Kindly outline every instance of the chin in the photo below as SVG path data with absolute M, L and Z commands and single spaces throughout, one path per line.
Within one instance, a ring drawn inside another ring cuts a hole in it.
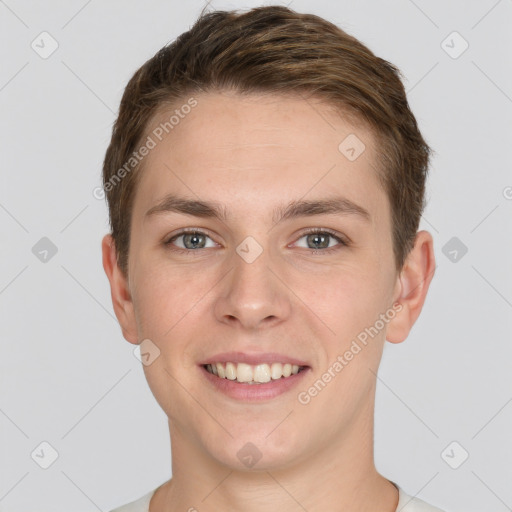
M 224 436 L 222 441 L 212 441 L 213 446 L 206 446 L 206 450 L 221 464 L 233 470 L 247 472 L 269 471 L 283 469 L 292 464 L 299 454 L 300 447 L 304 448 L 304 442 L 299 442 L 292 433 L 283 429 L 278 436 L 277 432 L 275 423 L 270 429 L 265 422 L 265 427 L 257 432 L 238 433 L 232 437 Z

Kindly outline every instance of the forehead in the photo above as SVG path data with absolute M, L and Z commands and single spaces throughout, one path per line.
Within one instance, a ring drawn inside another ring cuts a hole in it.
M 194 95 L 194 108 L 182 108 L 191 103 L 188 97 L 155 116 L 146 132 L 156 145 L 144 159 L 134 207 L 136 211 L 153 206 L 165 193 L 176 192 L 192 197 L 229 203 L 242 209 L 261 208 L 264 201 L 277 205 L 304 197 L 313 199 L 339 192 L 353 200 L 369 204 L 369 209 L 377 207 L 386 200 L 377 178 L 375 142 L 370 130 L 321 101 L 277 94 L 251 95 L 228 92 Z

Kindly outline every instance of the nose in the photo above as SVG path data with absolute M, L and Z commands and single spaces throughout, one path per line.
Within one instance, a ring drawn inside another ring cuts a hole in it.
M 216 300 L 214 310 L 216 318 L 221 322 L 237 327 L 253 330 L 271 326 L 282 322 L 291 314 L 290 290 L 283 283 L 283 279 L 279 274 L 278 263 L 272 262 L 267 250 L 263 251 L 254 261 L 244 258 L 237 253 L 233 254 L 232 262 L 233 268 L 222 282 L 219 295 Z

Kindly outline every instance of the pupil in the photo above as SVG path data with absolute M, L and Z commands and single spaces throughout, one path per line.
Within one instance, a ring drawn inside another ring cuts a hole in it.
M 191 242 L 195 249 L 196 247 L 199 244 L 198 239 L 203 236 L 197 233 L 193 233 L 191 234 L 186 234 L 184 238 L 184 242 L 185 246 L 187 246 L 187 242 Z
M 327 240 L 327 236 L 319 234 L 312 234 L 314 235 L 310 235 L 310 240 L 312 240 L 312 243 L 315 244 L 319 243 L 322 244 L 322 247 L 326 247 L 329 245 L 327 244 L 326 246 L 325 241 Z M 322 242 L 318 242 L 319 239 L 323 240 L 323 244 Z M 319 248 L 318 245 L 314 248 Z

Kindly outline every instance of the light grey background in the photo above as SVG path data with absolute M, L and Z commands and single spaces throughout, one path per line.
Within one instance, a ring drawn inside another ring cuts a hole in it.
M 0 0 L 0 132 L 1 158 L 0 221 L 2 240 L 0 275 L 0 511 L 104 511 L 141 496 L 170 477 L 170 448 L 166 418 L 149 390 L 140 363 L 133 355 L 133 346 L 124 340 L 112 309 L 108 282 L 101 265 L 100 240 L 108 230 L 106 205 L 93 196 L 123 88 L 136 69 L 163 45 L 191 27 L 204 2 L 151 1 L 26 1 Z M 375 448 L 377 469 L 409 492 L 450 512 L 503 511 L 512 509 L 512 444 L 510 438 L 512 419 L 512 343 L 512 179 L 510 155 L 512 124 L 512 1 L 360 1 L 294 0 L 289 7 L 302 12 L 313 12 L 338 24 L 402 70 L 411 105 L 426 139 L 436 151 L 428 184 L 429 204 L 420 226 L 433 234 L 438 267 L 424 309 L 408 340 L 399 345 L 386 344 L 377 390 Z M 58 252 L 43 263 L 31 250 L 43 236 L 51 240 Z M 247 8 L 261 3 L 211 1 L 210 9 Z M 52 42 L 42 31 L 47 31 L 59 46 L 46 60 L 30 46 L 33 40 L 39 52 L 50 51 Z M 52 456 L 45 440 L 59 455 L 47 470 L 39 466 Z M 448 244 L 454 236 L 468 248 L 466 254 Z M 457 470 L 450 467 L 461 462 L 465 449 L 470 456 Z

